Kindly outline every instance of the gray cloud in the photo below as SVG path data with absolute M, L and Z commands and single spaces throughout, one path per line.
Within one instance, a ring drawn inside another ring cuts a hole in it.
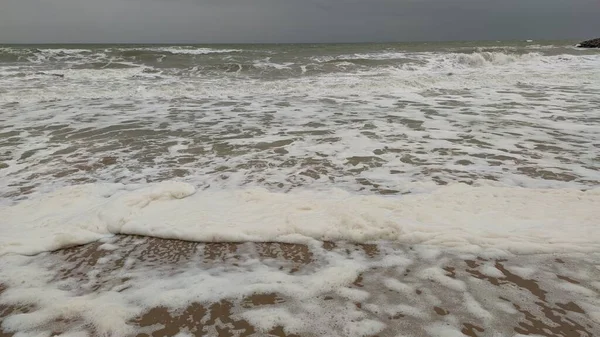
M 5 0 L 0 1 L 0 43 L 136 42 L 141 43 L 164 42 L 178 43 L 295 42 L 335 42 L 500 39 L 556 39 L 593 37 L 600 34 L 600 6 L 596 0 L 504 0 L 244 0 Z

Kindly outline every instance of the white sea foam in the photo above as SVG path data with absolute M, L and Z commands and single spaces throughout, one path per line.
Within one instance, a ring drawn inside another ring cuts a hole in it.
M 320 62 L 330 62 L 336 60 L 340 61 L 349 60 L 396 60 L 402 63 L 406 63 L 410 68 L 415 69 L 421 68 L 426 69 L 429 65 L 444 66 L 445 68 L 452 69 L 469 67 L 476 68 L 487 66 L 501 66 L 513 63 L 521 63 L 521 65 L 550 62 L 553 63 L 566 56 L 553 57 L 545 56 L 537 52 L 521 53 L 517 53 L 509 51 L 480 51 L 476 52 L 452 53 L 438 53 L 422 52 L 418 53 L 396 52 L 377 52 L 365 54 L 351 54 L 334 57 L 314 57 L 315 61 Z
M 198 241 L 263 241 L 306 242 L 311 239 L 362 242 L 388 240 L 412 244 L 437 245 L 467 251 L 476 251 L 482 248 L 494 248 L 519 253 L 598 250 L 600 246 L 600 208 L 600 190 L 581 191 L 572 189 L 542 190 L 488 186 L 474 187 L 459 184 L 440 188 L 432 192 L 399 197 L 361 196 L 338 190 L 323 192 L 304 190 L 286 194 L 269 192 L 262 189 L 250 189 L 215 191 L 197 191 L 188 183 L 164 182 L 142 186 L 129 186 L 118 184 L 90 184 L 60 189 L 50 194 L 1 208 L 0 217 L 5 220 L 0 230 L 0 253 L 31 254 L 95 240 L 110 234 L 133 234 Z M 432 272 L 422 277 L 439 279 L 444 273 Z M 454 286 L 459 290 L 463 285 Z
M 29 305 L 35 308 L 27 313 L 12 314 L 4 319 L 2 327 L 10 332 L 36 333 L 51 329 L 46 323 L 57 319 L 77 322 L 72 333 L 84 328 L 106 336 L 124 336 L 142 332 L 136 331 L 132 321 L 152 308 L 166 308 L 174 315 L 179 315 L 192 303 L 217 303 L 224 299 L 235 303 L 252 294 L 276 293 L 286 300 L 271 306 L 256 306 L 232 314 L 249 322 L 258 332 L 265 333 L 278 325 L 290 333 L 336 336 L 372 335 L 390 327 L 390 316 L 403 315 L 402 321 L 411 323 L 412 328 L 404 331 L 406 336 L 421 336 L 420 329 L 443 336 L 453 333 L 461 324 L 457 317 L 471 317 L 488 331 L 511 332 L 521 315 L 512 304 L 535 314 L 540 297 L 512 284 L 498 287 L 478 279 L 452 291 L 439 291 L 440 284 L 421 279 L 419 275 L 430 274 L 446 263 L 457 266 L 465 263 L 451 252 L 445 251 L 445 261 L 423 261 L 415 250 L 380 246 L 385 256 L 398 257 L 397 264 L 387 264 L 382 270 L 379 258 L 368 258 L 363 253 L 349 254 L 344 247 L 331 251 L 322 248 L 321 243 L 312 241 L 307 244 L 315 260 L 302 267 L 302 272 L 293 273 L 270 259 L 257 259 L 250 245 L 240 245 L 238 250 L 215 262 L 207 261 L 201 249 L 190 257 L 188 262 L 177 265 L 148 261 L 148 249 L 157 249 L 132 238 L 116 244 L 120 247 L 113 251 L 102 251 L 104 263 L 97 265 L 82 263 L 80 259 L 47 254 L 35 257 L 5 255 L 0 258 L 0 283 L 8 287 L 0 296 L 0 305 Z M 592 315 L 597 315 L 598 297 L 582 291 L 586 283 L 576 289 L 564 288 L 561 280 L 557 279 L 553 265 L 547 265 L 547 257 L 532 255 L 512 258 L 504 263 L 511 271 L 515 262 L 537 270 L 533 279 L 545 290 L 557 290 L 546 293 L 548 303 L 565 303 L 566 299 L 578 298 L 577 303 Z M 404 266 L 409 260 L 415 276 L 394 272 L 394 266 Z M 448 277 L 436 280 L 443 283 L 450 281 L 463 282 L 466 273 L 461 269 L 455 279 Z M 441 306 L 452 313 L 442 317 L 435 313 L 433 306 Z M 564 267 L 572 271 L 589 267 L 570 263 Z M 361 275 L 365 276 L 360 287 L 350 285 Z M 73 271 L 69 277 L 59 277 L 62 268 Z M 381 291 L 387 286 L 399 291 L 396 295 Z M 79 271 L 87 271 L 83 281 L 78 281 Z M 324 300 L 325 295 L 338 294 L 335 300 Z M 167 256 L 172 252 L 168 247 L 158 255 Z M 136 262 L 119 264 L 125 257 Z M 498 296 L 511 299 L 498 304 Z M 420 293 L 405 292 L 405 289 L 419 289 Z M 102 267 L 110 262 L 118 268 Z M 149 333 L 163 326 L 154 326 Z M 597 254 L 590 254 L 590 258 L 598 258 Z M 362 310 L 356 304 L 363 303 Z M 420 247 L 421 253 L 428 248 Z
M 340 187 L 371 192 L 385 191 L 395 193 L 412 192 L 405 187 L 413 182 L 434 183 L 494 179 L 509 185 L 537 188 L 587 188 L 600 182 L 600 171 L 595 170 L 600 132 L 593 122 L 600 92 L 598 55 L 527 56 L 509 64 L 501 60 L 510 54 L 498 54 L 488 61 L 482 54 L 423 53 L 412 55 L 424 62 L 340 73 L 326 73 L 266 81 L 240 75 L 198 76 L 181 76 L 147 66 L 123 69 L 51 69 L 47 73 L 64 75 L 64 79 L 37 74 L 37 69 L 10 68 L 10 72 L 25 72 L 27 81 L 17 77 L 0 77 L 0 98 L 6 122 L 2 131 L 15 135 L 5 139 L 8 150 L 1 153 L 0 188 L 3 195 L 18 195 L 21 187 L 33 185 L 37 191 L 71 184 L 75 181 L 138 182 L 172 179 L 175 167 L 185 173 L 185 181 L 201 186 L 236 188 L 243 186 L 280 187 L 283 191 L 300 186 L 323 188 Z M 126 146 L 116 146 L 128 132 L 143 134 L 145 140 Z M 96 160 L 105 156 L 118 157 L 118 165 L 95 168 Z M 284 62 L 267 61 L 262 57 L 256 61 L 265 69 L 281 67 L 294 68 Z M 493 62 L 482 69 L 459 64 L 458 57 L 466 58 L 466 62 Z M 85 136 L 90 130 L 103 128 L 104 137 L 95 134 L 89 142 Z M 175 142 L 183 150 L 174 153 L 169 150 Z M 80 163 L 95 170 L 72 169 Z M 139 158 L 153 158 L 152 166 Z
M 240 52 L 243 50 L 237 49 L 228 49 L 212 48 L 208 48 L 188 46 L 181 46 L 177 47 L 173 46 L 167 47 L 155 47 L 137 48 L 133 48 L 121 49 L 127 51 L 134 50 L 154 52 L 165 52 L 174 54 L 191 55 L 219 54 Z

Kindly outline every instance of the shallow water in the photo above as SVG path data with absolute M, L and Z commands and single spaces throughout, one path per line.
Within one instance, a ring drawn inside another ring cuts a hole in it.
M 151 182 L 176 179 L 188 182 L 204 190 L 258 186 L 285 193 L 298 187 L 316 189 L 341 188 L 368 194 L 398 194 L 414 191 L 414 183 L 439 185 L 456 182 L 497 181 L 511 186 L 590 188 L 600 182 L 600 133 L 598 111 L 600 104 L 600 52 L 574 49 L 568 41 L 543 43 L 486 43 L 329 45 L 156 46 L 5 46 L 0 48 L 0 192 L 4 204 L 32 193 L 85 182 Z
M 328 242 L 312 242 L 308 245 L 271 243 L 200 243 L 127 236 L 119 236 L 106 241 L 67 249 L 33 258 L 15 257 L 0 259 L 0 266 L 18 266 L 12 276 L 0 275 L 0 311 L 0 334 L 18 332 L 28 336 L 236 336 L 430 336 L 434 337 L 465 336 L 596 336 L 600 331 L 598 254 L 567 254 L 491 257 L 485 255 L 453 254 L 443 250 L 394 244 L 362 245 Z

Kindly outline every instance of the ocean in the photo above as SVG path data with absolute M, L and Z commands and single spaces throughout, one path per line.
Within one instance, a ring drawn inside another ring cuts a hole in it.
M 0 336 L 202 336 L 258 335 L 339 336 L 572 336 L 600 335 L 600 140 L 600 50 L 577 49 L 574 41 L 515 41 L 370 44 L 172 45 L 0 45 Z

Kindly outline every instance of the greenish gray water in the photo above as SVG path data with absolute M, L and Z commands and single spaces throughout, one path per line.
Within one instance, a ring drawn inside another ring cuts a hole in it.
M 145 182 L 172 179 L 186 180 L 204 188 L 234 188 L 257 185 L 277 190 L 338 187 L 370 193 L 395 194 L 418 190 L 422 184 L 475 183 L 482 180 L 528 187 L 593 187 L 599 183 L 600 137 L 598 110 L 600 103 L 600 52 L 574 48 L 576 41 L 491 42 L 370 44 L 234 45 L 28 45 L 0 46 L 0 194 L 8 201 L 33 192 L 81 182 Z

